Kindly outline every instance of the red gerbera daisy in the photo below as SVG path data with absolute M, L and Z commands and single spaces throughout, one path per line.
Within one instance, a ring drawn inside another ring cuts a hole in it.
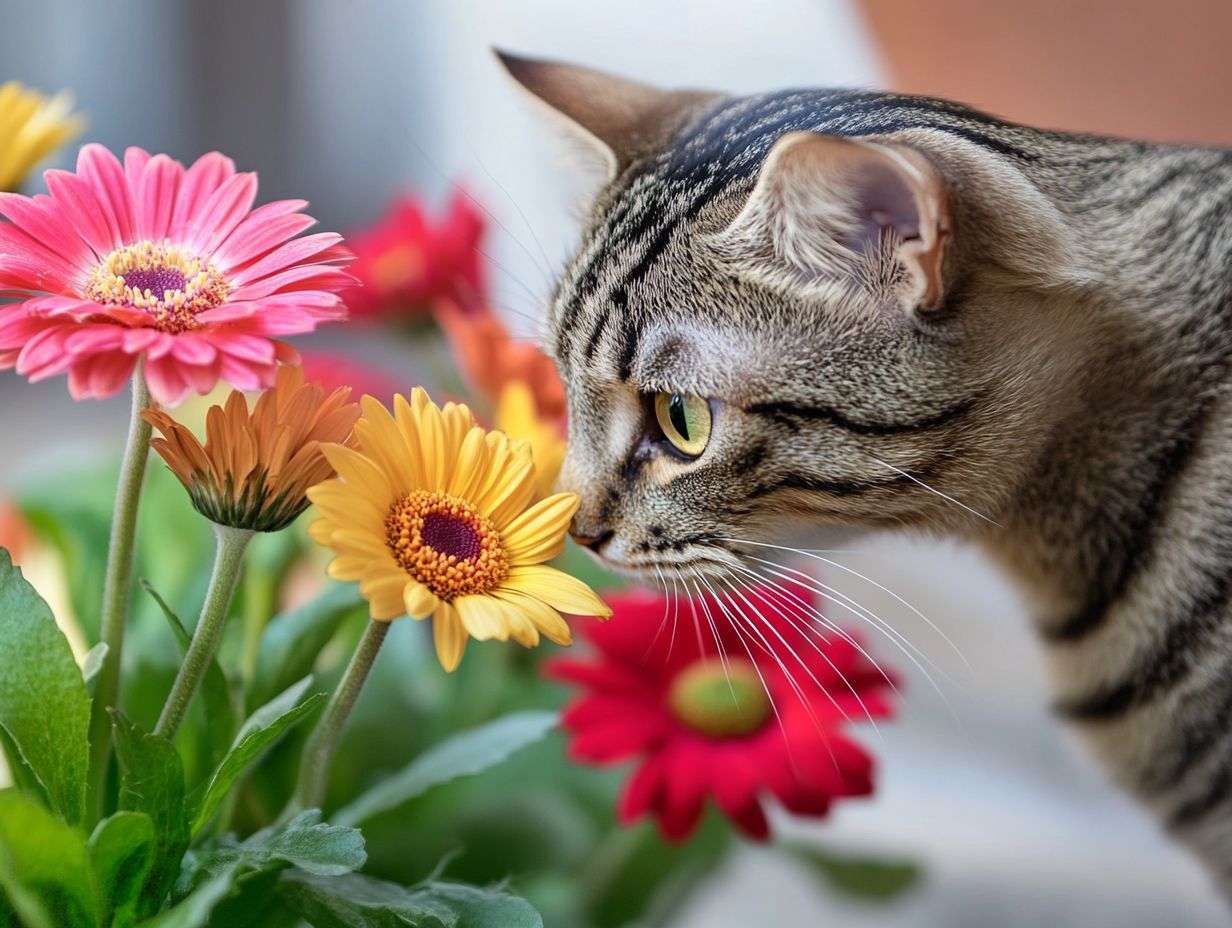
M 678 610 L 661 596 L 637 593 L 607 599 L 614 616 L 609 622 L 584 625 L 581 632 L 598 649 L 595 661 L 555 660 L 548 669 L 551 676 L 583 685 L 587 690 L 563 714 L 572 759 L 604 765 L 639 757 L 642 763 L 627 783 L 618 808 L 624 824 L 653 815 L 667 840 L 682 841 L 697 827 L 708 797 L 749 837 L 762 840 L 770 835 L 762 801 L 770 794 L 797 815 L 824 816 L 836 798 L 867 795 L 873 790 L 873 758 L 844 732 L 847 722 L 887 717 L 891 714 L 890 679 L 868 659 L 850 635 L 811 625 L 809 593 L 801 588 L 783 592 L 765 589 L 746 592 L 721 606 L 713 597 L 680 601 Z
M 417 200 L 407 196 L 398 197 L 384 216 L 367 228 L 350 233 L 349 240 L 357 260 L 352 270 L 363 286 L 345 295 L 354 317 L 419 317 L 431 312 L 437 302 L 444 300 L 468 310 L 482 305 L 486 295 L 485 266 L 479 248 L 485 229 L 484 219 L 467 194 L 456 189 L 440 220 L 430 220 Z
M 216 152 L 203 156 L 187 169 L 171 158 L 130 147 L 122 163 L 104 147 L 87 144 L 79 155 L 76 173 L 54 170 L 45 173 L 49 194 L 31 198 L 1 192 L 0 289 L 15 291 L 21 302 L 0 308 L 0 369 L 12 367 L 35 382 L 67 371 L 73 397 L 105 397 L 120 390 L 143 355 L 148 388 L 158 403 L 174 404 L 190 391 L 209 392 L 221 378 L 246 391 L 271 385 L 278 362 L 296 359 L 295 351 L 272 337 L 310 331 L 320 322 L 346 317 L 338 292 L 355 281 L 337 266 L 351 259 L 336 233 L 321 233 L 294 238 L 314 223 L 301 200 L 276 201 L 252 210 L 257 190 L 256 174 L 236 172 L 233 161 Z

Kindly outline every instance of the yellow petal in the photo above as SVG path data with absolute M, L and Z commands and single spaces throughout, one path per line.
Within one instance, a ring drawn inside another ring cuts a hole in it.
M 579 505 L 579 498 L 574 493 L 561 493 L 543 500 L 515 518 L 500 534 L 512 563 L 531 564 L 548 560 L 560 554 L 563 549 L 565 534 L 571 520 Z
M 365 454 L 371 457 L 388 475 L 399 493 L 404 493 L 420 484 L 420 477 L 414 461 L 407 453 L 407 446 L 397 425 L 388 410 L 378 401 L 366 395 L 362 400 L 364 415 L 355 425 L 355 433 Z
M 477 640 L 485 640 L 494 639 L 504 641 L 509 638 L 509 625 L 504 604 L 486 595 L 470 595 L 457 598 L 453 603 L 467 632 Z
M 550 640 L 562 646 L 572 645 L 572 634 L 568 625 L 559 613 L 545 602 L 528 595 L 513 590 L 498 588 L 492 591 L 492 595 L 507 603 L 527 617 L 540 632 Z
M 538 599 L 563 612 L 575 615 L 607 617 L 611 615 L 611 611 L 585 583 L 555 568 L 540 564 L 512 566 L 501 587 L 523 593 Z
M 446 456 L 444 423 L 439 409 L 429 402 L 419 411 L 420 419 L 419 444 L 423 467 L 424 488 L 434 492 L 444 488 L 447 477 L 446 469 L 447 463 Z
M 446 485 L 446 492 L 453 496 L 468 500 L 473 498 L 474 489 L 487 475 L 489 466 L 488 451 L 483 428 L 476 427 L 469 430 L 462 441 Z
M 362 596 L 369 601 L 371 618 L 381 620 L 390 620 L 405 614 L 403 591 L 410 578 L 395 565 L 389 565 L 370 565 L 368 570 L 360 581 L 360 591 Z
M 434 642 L 437 655 L 442 667 L 448 672 L 452 672 L 459 665 L 465 649 L 468 637 L 456 610 L 449 603 L 441 602 L 432 619 Z
M 343 479 L 358 493 L 363 495 L 373 504 L 379 508 L 389 506 L 395 497 L 392 487 L 387 477 L 374 462 L 359 452 L 338 444 L 327 444 L 322 446 L 322 450 L 330 464 Z
M 417 619 L 425 618 L 435 611 L 440 602 L 439 598 L 423 584 L 411 579 L 406 583 L 403 593 L 404 604 L 408 615 Z

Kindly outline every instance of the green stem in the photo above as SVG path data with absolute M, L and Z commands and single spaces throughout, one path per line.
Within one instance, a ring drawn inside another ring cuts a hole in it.
M 307 741 L 303 752 L 296 792 L 288 811 L 320 808 L 324 799 L 331 763 L 347 721 L 388 631 L 390 622 L 372 620 L 367 627 L 338 686 L 332 696 L 317 726 Z
M 117 490 L 111 530 L 100 622 L 100 639 L 108 648 L 97 682 L 92 712 L 90 739 L 90 778 L 95 785 L 93 819 L 101 817 L 106 786 L 106 769 L 111 747 L 111 720 L 107 710 L 118 703 L 124 635 L 128 616 L 134 558 L 134 544 L 140 495 L 147 464 L 151 427 L 141 416 L 141 412 L 152 404 L 143 373 L 143 365 L 139 362 L 132 380 L 132 412 Z
M 171 739 L 179 729 L 192 698 L 197 691 L 216 653 L 228 615 L 246 548 L 254 533 L 250 530 L 215 524 L 217 542 L 215 562 L 201 614 L 191 642 L 154 731 L 156 735 Z

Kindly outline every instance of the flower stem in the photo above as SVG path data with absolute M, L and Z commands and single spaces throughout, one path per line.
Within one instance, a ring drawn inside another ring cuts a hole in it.
M 319 808 L 324 799 L 331 762 L 350 714 L 389 629 L 389 622 L 371 620 L 364 633 L 338 686 L 332 696 L 319 723 L 306 742 L 302 757 L 297 787 L 291 808 L 295 810 Z
M 201 614 L 191 642 L 154 731 L 156 735 L 171 739 L 179 729 L 191 700 L 204 678 L 217 650 L 227 618 L 246 548 L 254 533 L 250 530 L 224 526 L 215 524 L 217 542 L 215 562 Z
M 132 411 L 114 507 L 100 621 L 100 639 L 108 647 L 95 689 L 90 732 L 90 777 L 96 788 L 93 798 L 95 819 L 101 816 L 111 741 L 111 720 L 107 710 L 118 702 L 124 636 L 129 610 L 138 506 L 147 463 L 152 426 L 141 417 L 141 412 L 150 405 L 150 397 L 143 373 L 143 365 L 139 362 L 132 380 Z

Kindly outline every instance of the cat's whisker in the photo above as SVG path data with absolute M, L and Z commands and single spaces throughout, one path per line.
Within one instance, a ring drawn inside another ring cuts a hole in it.
M 878 739 L 883 741 L 880 730 L 872 714 L 855 688 L 820 646 L 809 636 L 807 627 L 802 628 L 791 616 L 778 609 L 778 614 L 786 620 L 805 640 L 839 678 L 855 699 L 875 732 Z M 745 589 L 760 600 L 769 609 L 774 609 L 774 605 L 761 594 L 752 584 L 741 581 L 738 575 L 733 574 L 733 593 L 740 598 L 751 611 L 782 641 L 782 636 L 765 615 L 744 593 Z M 848 723 L 854 723 L 854 721 L 832 693 L 816 676 L 812 669 L 795 650 L 788 647 L 789 651 L 832 705 Z
M 809 550 L 763 542 L 733 538 L 716 538 L 715 540 L 728 542 L 740 545 L 746 545 L 778 550 L 815 560 L 862 580 L 887 595 L 906 608 L 927 625 L 931 630 L 937 634 L 962 662 L 968 673 L 974 674 L 973 668 L 957 645 L 931 620 L 921 611 L 897 593 L 855 569 L 847 566 Z M 834 591 L 839 596 L 845 595 Z
M 664 605 L 663 617 L 655 634 L 649 643 L 639 663 L 645 664 L 667 625 L 669 606 L 667 595 L 667 585 L 660 567 L 654 564 L 658 584 L 662 586 Z
M 541 270 L 546 276 L 548 285 L 552 286 L 556 270 L 533 226 L 523 209 L 500 180 L 489 169 L 475 147 L 471 146 L 472 155 L 488 179 L 493 183 L 516 212 L 533 241 L 542 260 Z M 475 203 L 503 229 L 505 227 L 480 204 Z M 529 259 L 535 261 L 534 256 L 514 237 Z M 474 200 L 470 195 L 466 194 L 468 198 Z M 506 229 L 506 233 L 513 237 Z
M 856 638 L 831 620 L 818 608 L 800 597 L 784 582 L 790 578 L 779 579 L 765 571 L 741 564 L 739 568 L 758 583 L 766 584 L 791 600 L 801 612 L 802 621 L 815 622 L 832 632 L 857 649 L 860 654 L 871 663 L 884 680 L 901 697 L 893 677 L 884 670 L 879 663 Z M 856 613 L 858 618 L 864 618 L 851 606 L 839 600 L 827 593 L 810 588 L 810 592 L 814 593 L 826 601 Z
M 998 522 L 968 505 L 933 487 L 920 478 L 898 467 L 875 456 L 870 455 L 872 460 L 920 486 L 942 499 L 995 526 L 1002 527 Z
M 702 606 L 716 646 L 733 701 L 738 704 L 738 698 L 731 679 L 729 662 L 727 658 L 725 649 L 707 602 L 704 597 L 699 596 L 698 601 Z M 699 573 L 695 573 L 696 578 L 709 589 L 704 577 Z
M 795 600 L 790 605 L 798 611 L 795 616 L 780 609 L 779 613 L 796 631 L 800 633 L 826 663 L 839 677 L 858 703 L 880 739 L 881 732 L 859 693 L 826 653 L 812 638 L 810 631 L 822 635 L 813 623 L 817 622 L 840 637 L 855 648 L 871 665 L 896 695 L 901 696 L 895 681 L 866 650 L 862 645 L 846 632 L 826 619 L 822 613 L 775 579 L 763 576 L 741 565 L 740 569 L 751 581 L 741 585 L 770 609 L 776 608 L 757 587 L 762 584 L 769 586 L 781 595 Z M 743 599 L 747 600 L 742 593 L 737 593 Z
M 797 698 L 808 715 L 823 744 L 836 770 L 841 769 L 824 729 L 811 704 L 789 668 L 774 650 L 770 643 L 750 619 L 744 627 L 759 638 L 763 649 L 777 665 Z M 753 657 L 751 650 L 745 645 L 751 662 L 779 722 L 780 730 L 783 734 L 793 768 L 798 770 L 792 750 L 793 739 L 789 738 L 771 691 Z M 743 637 L 740 631 L 742 625 L 739 611 L 729 599 L 730 610 L 723 604 L 724 600 L 701 578 L 714 597 L 717 605 L 722 608 L 731 621 L 733 629 L 743 642 Z
M 852 610 L 854 614 L 876 631 L 880 632 L 916 669 L 936 693 L 949 712 L 957 718 L 957 714 L 944 691 L 933 676 L 933 672 L 937 673 L 949 684 L 961 690 L 960 686 L 943 670 L 935 665 L 928 656 L 902 635 L 887 622 L 869 610 L 862 611 Z M 813 592 L 823 596 L 828 595 L 817 587 L 818 581 L 803 572 L 787 568 L 795 577 L 778 571 L 778 567 L 771 562 L 763 562 L 768 565 L 767 569 L 786 580 L 793 580 L 809 587 Z

